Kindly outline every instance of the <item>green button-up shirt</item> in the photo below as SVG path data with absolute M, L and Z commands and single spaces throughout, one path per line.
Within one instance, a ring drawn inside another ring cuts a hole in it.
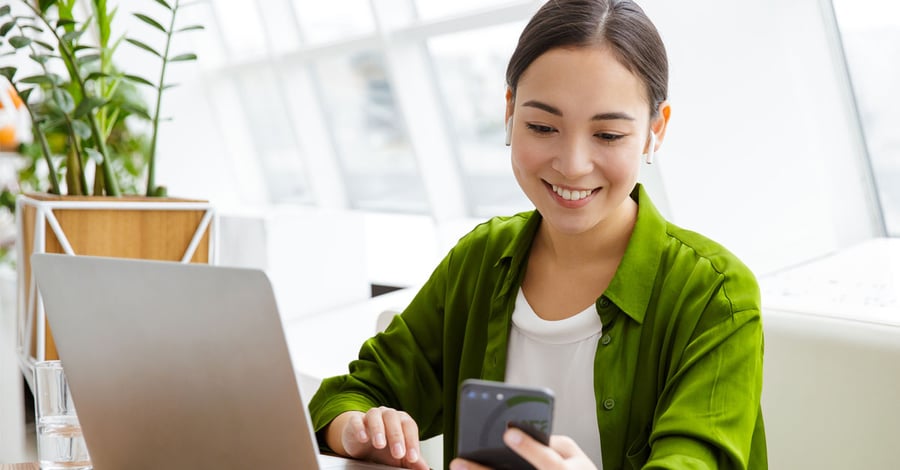
M 767 469 L 765 437 L 760 406 L 763 354 L 763 337 L 758 286 L 752 272 L 732 254 L 713 241 L 665 221 L 655 208 L 640 184 L 632 194 L 639 206 L 636 224 L 622 260 L 608 288 L 596 302 L 604 330 L 595 355 L 594 382 L 603 465 L 605 469 Z M 476 227 L 451 250 L 402 314 L 396 317 L 386 331 L 366 341 L 347 375 L 326 379 L 309 405 L 317 433 L 341 412 L 387 406 L 406 411 L 417 421 L 422 439 L 443 433 L 445 467 L 455 454 L 456 413 L 459 384 L 466 378 L 504 380 L 508 339 L 516 296 L 526 267 L 530 247 L 541 220 L 540 213 L 532 212 L 492 219 Z

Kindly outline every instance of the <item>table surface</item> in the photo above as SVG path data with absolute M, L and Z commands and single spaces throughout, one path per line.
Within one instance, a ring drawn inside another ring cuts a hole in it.
M 39 466 L 36 462 L 34 463 L 29 463 L 7 464 L 0 464 L 0 470 L 39 470 Z

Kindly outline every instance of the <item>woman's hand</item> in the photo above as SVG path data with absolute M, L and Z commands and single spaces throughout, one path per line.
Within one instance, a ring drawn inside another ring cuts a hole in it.
M 506 445 L 539 470 L 596 470 L 596 467 L 572 439 L 566 436 L 553 435 L 550 439 L 550 445 L 546 446 L 532 438 L 523 432 L 514 428 L 509 428 L 504 434 L 503 439 Z M 488 470 L 488 468 L 470 461 L 458 458 L 451 461 L 450 470 Z
M 367 413 L 353 411 L 342 413 L 331 422 L 326 432 L 326 440 L 330 448 L 340 455 L 406 468 L 420 470 L 429 470 L 427 463 L 422 459 L 420 451 L 417 424 L 407 413 L 384 407 L 370 409 Z

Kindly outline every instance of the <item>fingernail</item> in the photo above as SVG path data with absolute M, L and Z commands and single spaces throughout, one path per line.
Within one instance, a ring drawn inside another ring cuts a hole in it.
M 399 459 L 403 457 L 404 453 L 404 448 L 402 444 L 398 443 L 392 447 L 392 454 L 394 457 Z
M 519 445 L 522 441 L 522 433 L 514 429 L 510 429 L 506 431 L 504 438 L 507 444 L 511 446 L 515 446 Z
M 418 459 L 418 454 L 416 450 L 414 449 L 410 449 L 407 455 L 407 460 L 412 463 L 415 463 Z
M 468 467 L 463 463 L 456 461 L 455 462 L 451 462 L 450 469 L 451 470 L 467 470 Z
M 374 437 L 374 441 L 373 443 L 375 447 L 380 449 L 385 447 L 386 445 L 385 435 L 381 433 L 377 433 Z

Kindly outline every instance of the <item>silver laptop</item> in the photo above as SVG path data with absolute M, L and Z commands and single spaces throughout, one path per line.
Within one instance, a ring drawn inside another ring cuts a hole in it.
M 182 263 L 46 254 L 32 255 L 32 266 L 56 344 L 67 375 L 93 465 L 98 470 L 133 468 L 161 469 L 247 469 L 387 469 L 391 467 L 320 455 L 306 408 L 299 391 L 270 282 L 263 271 Z

